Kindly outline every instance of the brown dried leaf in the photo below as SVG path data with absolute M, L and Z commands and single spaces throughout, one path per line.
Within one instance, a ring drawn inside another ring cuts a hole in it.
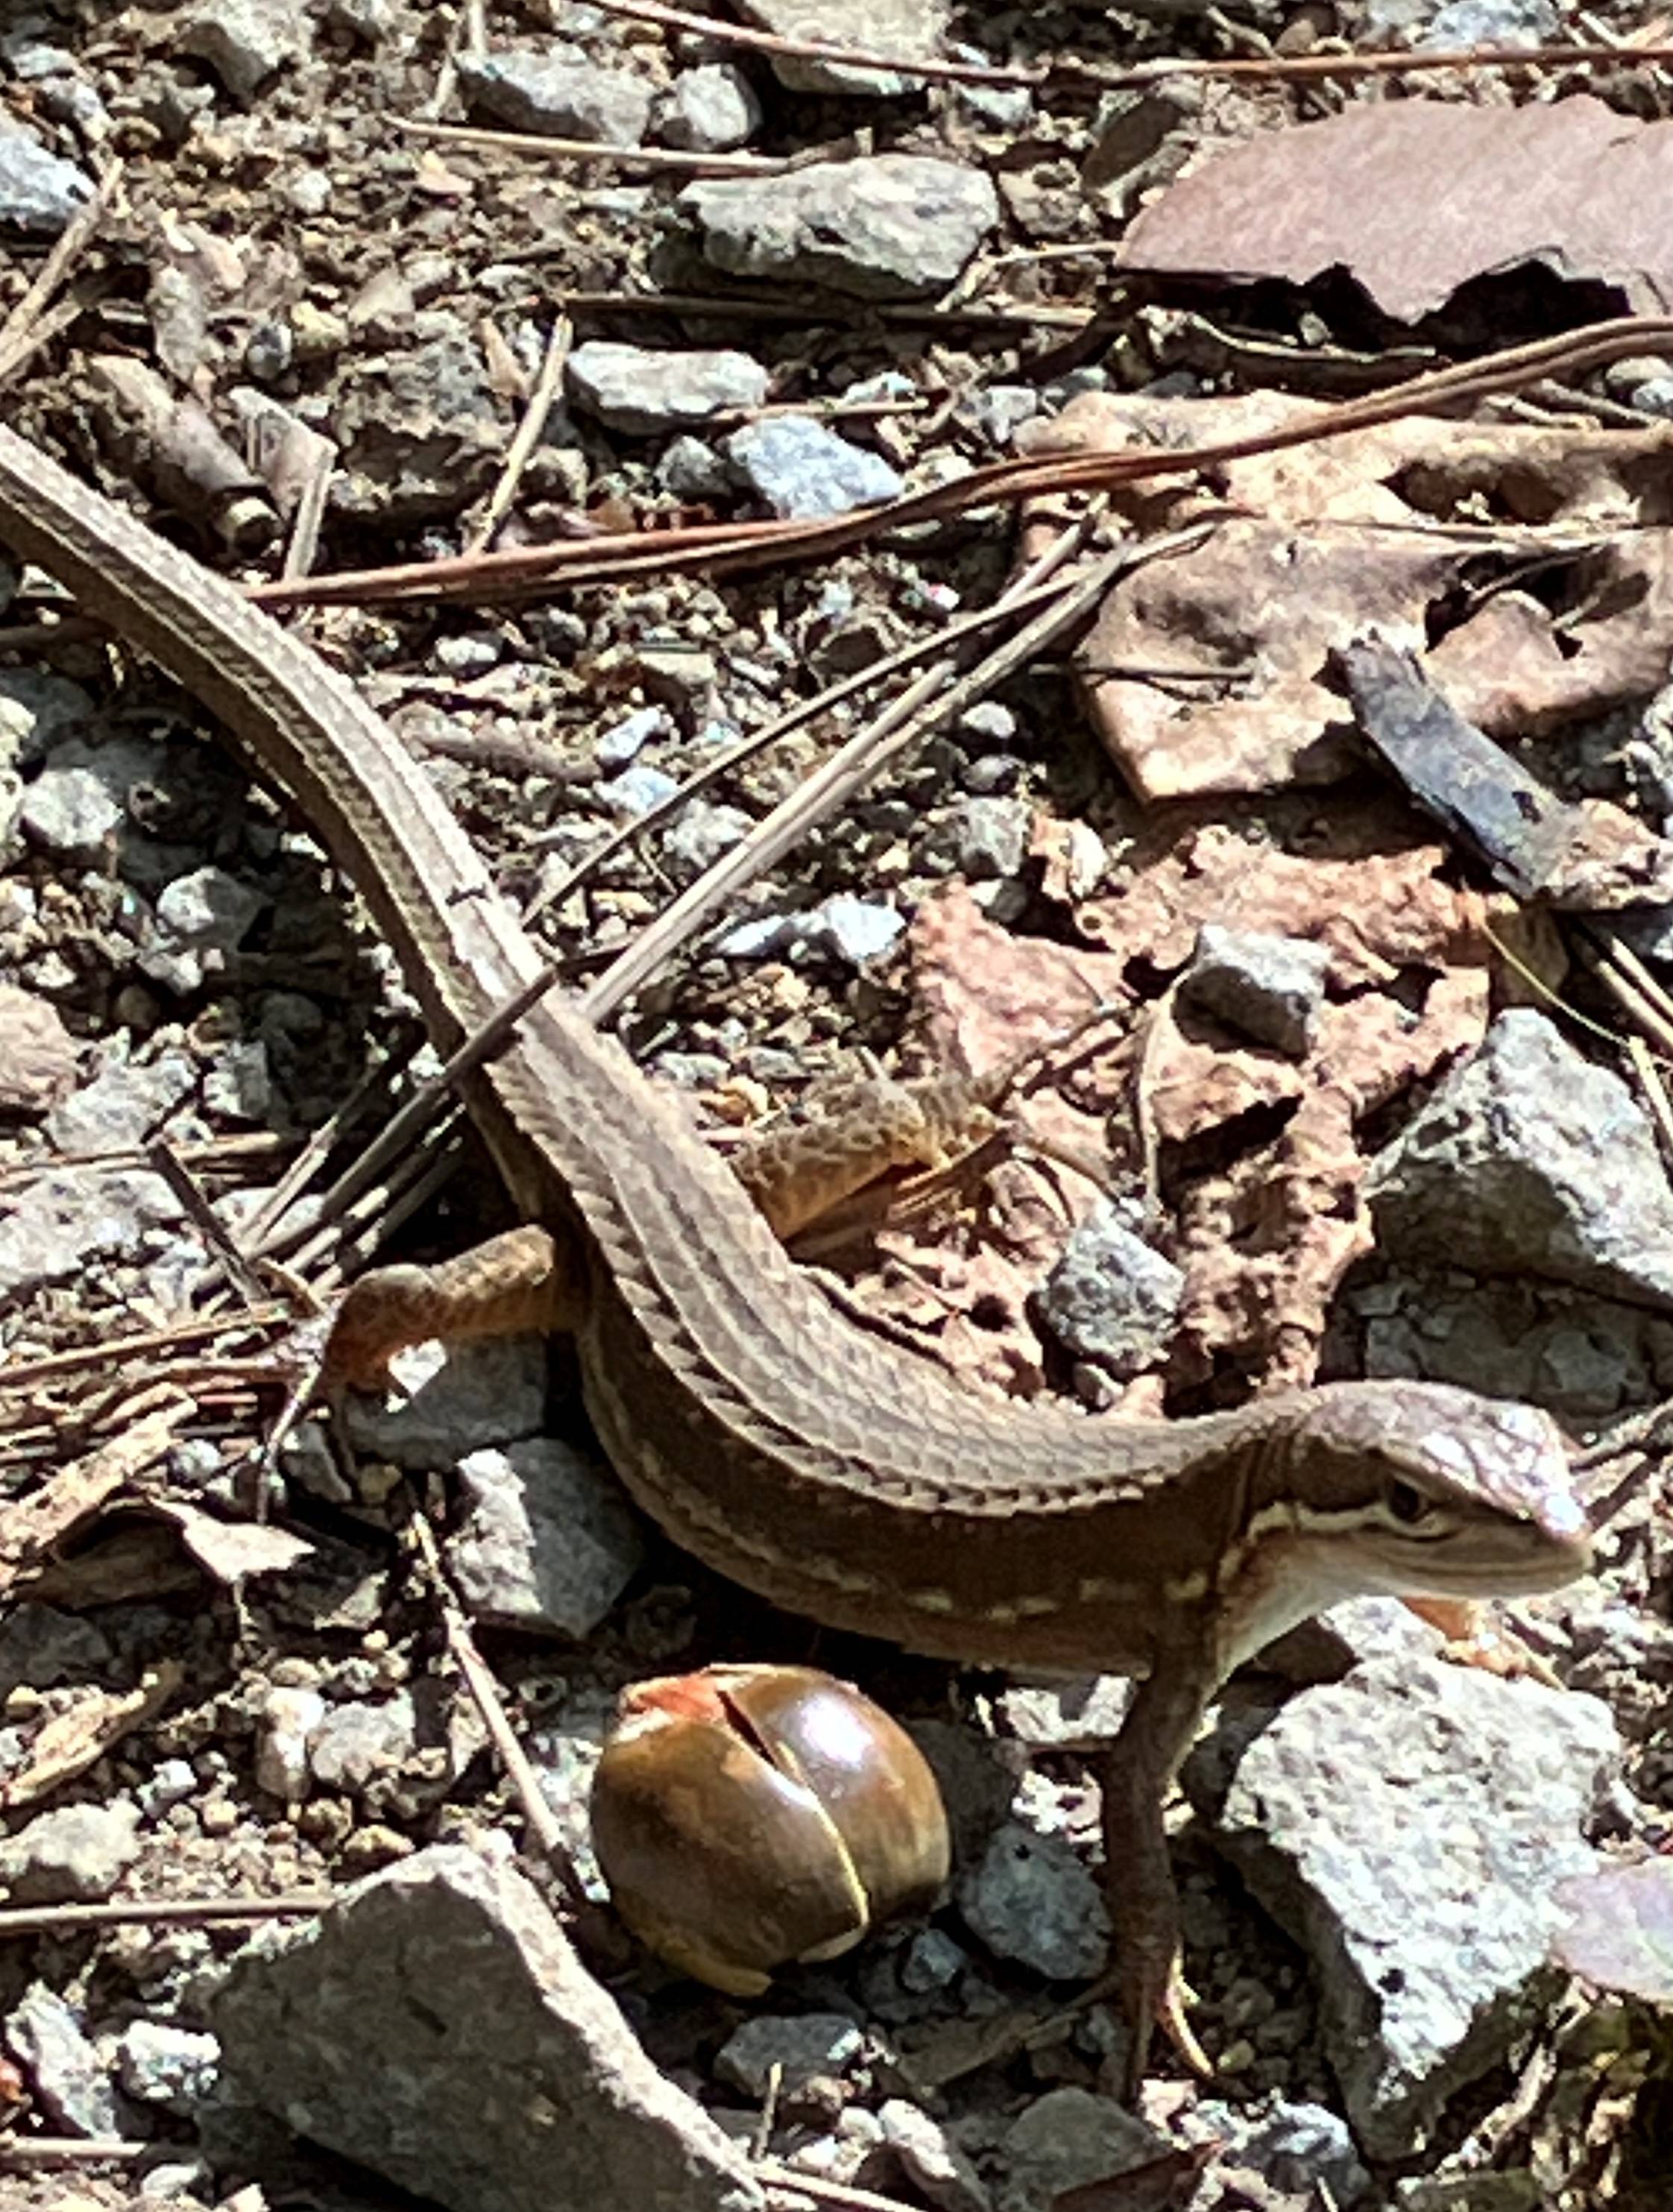
M 1459 969 L 1435 978 L 1418 1022 L 1395 1000 L 1373 993 L 1323 1008 L 1301 1079 L 1301 1097 L 1295 1114 L 1273 1142 L 1240 1158 L 1224 1173 L 1193 1186 L 1182 1199 L 1177 1259 L 1188 1279 L 1175 1346 L 1176 1366 L 1192 1379 L 1206 1379 L 1229 1358 L 1272 1388 L 1312 1381 L 1332 1300 L 1345 1273 L 1372 1246 L 1372 1231 L 1360 1194 L 1366 1163 L 1355 1139 L 1362 1117 L 1481 1039 L 1490 1009 L 1486 972 Z
M 27 1765 L 0 1787 L 0 1805 L 11 1811 L 40 1802 L 63 1784 L 88 1771 L 119 1742 L 162 1708 L 184 1678 L 184 1668 L 179 1662 L 167 1659 L 148 1672 L 134 1692 L 118 1696 L 94 1687 L 78 1692 L 70 1706 L 46 1721 L 31 1744 Z
M 1452 705 L 1487 731 L 1519 733 L 1608 710 L 1657 690 L 1673 650 L 1673 535 L 1666 528 L 1673 428 L 1604 432 L 1588 425 L 1483 427 L 1415 417 L 1218 466 L 1221 504 L 1239 511 L 1194 550 L 1134 569 L 1112 589 L 1080 655 L 1090 712 L 1104 743 L 1139 795 L 1147 799 L 1338 781 L 1362 760 L 1330 668 L 1333 652 L 1370 626 L 1418 644 L 1466 562 L 1478 556 L 1482 511 L 1534 524 L 1572 526 L 1578 543 L 1552 548 L 1544 604 L 1524 596 L 1490 600 L 1434 648 Z M 1258 435 L 1323 413 L 1317 404 L 1269 392 L 1196 402 L 1095 392 L 1082 396 L 1026 442 L 1035 454 L 1174 447 Z M 1170 530 L 1201 510 L 1200 491 L 1144 483 L 1114 496 L 1138 529 Z M 1099 669 L 1134 665 L 1214 678 L 1186 685 L 1159 676 L 1101 677 Z
M 1264 1109 L 1290 1108 L 1283 1129 L 1178 1191 L 1175 1256 L 1188 1275 L 1173 1362 L 1175 1380 L 1204 1381 L 1229 1360 L 1268 1385 L 1311 1380 L 1332 1298 L 1346 1270 L 1372 1243 L 1359 1194 L 1366 1164 L 1356 1135 L 1362 1120 L 1482 1037 L 1490 1000 L 1484 901 L 1442 880 L 1445 854 L 1433 843 L 1382 850 L 1391 835 L 1385 805 L 1334 810 L 1306 852 L 1252 842 L 1223 823 L 1153 836 L 1127 884 L 1080 911 L 1079 926 L 1112 950 L 1097 954 L 1006 935 L 958 886 L 922 905 L 912 928 L 916 988 L 952 1064 L 985 1066 L 1025 1038 L 1061 1028 L 1093 988 L 1107 997 L 1135 961 L 1162 975 L 1184 965 L 1204 921 L 1312 939 L 1331 948 L 1330 991 L 1302 1062 L 1181 1030 L 1160 1006 L 1115 1050 L 1103 1049 L 1101 1030 L 1025 1109 L 1025 1126 L 1053 1147 L 1081 1148 L 1110 1176 L 1136 1182 L 1138 1113 L 1160 1143 L 1180 1147 Z M 952 1364 L 1005 1389 L 1025 1389 L 1039 1358 L 1025 1304 L 1096 1188 L 1053 1166 L 1052 1204 L 1028 1220 L 1013 1212 L 1014 1188 L 1000 1182 L 980 1241 L 958 1224 L 931 1246 L 891 1237 L 930 1296 L 911 1318 L 932 1322 L 937 1351 Z M 1431 971 L 1421 1012 L 1372 988 L 1415 969 Z
M 1491 956 L 1484 927 L 1487 909 L 1479 896 L 1442 880 L 1448 854 L 1437 842 L 1397 843 L 1403 832 L 1385 802 L 1333 807 L 1308 853 L 1290 853 L 1252 842 L 1226 823 L 1171 831 L 1164 823 L 1129 882 L 1081 908 L 1074 918 L 1082 933 L 1122 964 L 1142 959 L 1165 975 L 1182 968 L 1190 957 L 1202 924 L 1219 921 L 1244 929 L 1310 939 L 1329 946 L 1333 957 L 1328 979 L 1334 991 L 1387 982 L 1402 968 L 1484 964 Z
M 937 1061 L 960 1073 L 980 1073 L 1032 1043 L 1043 1043 L 1068 1030 L 1102 999 L 1116 1004 L 1130 998 L 1121 961 L 1076 951 L 1041 939 L 1015 938 L 990 921 L 965 889 L 958 884 L 921 903 L 909 933 L 916 1006 Z
M 1160 1141 L 1181 1145 L 1262 1108 L 1298 1099 L 1304 1087 L 1300 1066 L 1268 1053 L 1193 1040 L 1168 1020 L 1157 1032 L 1147 1060 L 1145 1102 Z
M 193 1559 L 221 1584 L 234 1587 L 248 1577 L 289 1570 L 313 1552 L 313 1547 L 301 1537 L 271 1526 L 247 1522 L 228 1522 L 179 1499 L 146 1500 L 144 1510 L 173 1524 Z
M 1357 105 L 1331 120 L 1259 134 L 1231 152 L 1218 154 L 1161 193 L 1130 225 L 1120 246 L 1119 264 L 1128 270 L 1245 281 L 1276 277 L 1300 285 L 1345 267 L 1386 314 L 1411 322 L 1439 309 L 1468 281 L 1534 261 L 1573 283 L 1617 286 L 1634 312 L 1664 313 L 1673 301 L 1673 242 L 1664 216 L 1673 183 L 1673 132 L 1640 123 L 1591 96 L 1576 95 L 1547 104 L 1492 106 L 1422 98 Z M 1445 189 L 1425 189 L 1422 180 L 1439 179 Z
M 161 1457 L 169 1448 L 175 1431 L 194 1409 L 192 1402 L 183 1395 L 151 1410 L 143 1419 L 82 1459 L 62 1468 L 33 1497 L 8 1507 L 0 1525 L 0 1595 L 3 1595 L 20 1573 L 50 1553 L 77 1528 L 90 1522 L 131 1477 Z

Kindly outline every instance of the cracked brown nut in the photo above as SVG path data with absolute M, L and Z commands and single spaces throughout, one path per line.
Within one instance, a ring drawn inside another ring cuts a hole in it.
M 930 1904 L 946 1881 L 950 1857 L 946 1820 L 937 1784 L 920 1750 L 897 1723 L 850 1686 L 814 1668 L 725 1665 L 636 1685 L 624 1692 L 593 1783 L 590 1813 L 596 1855 L 622 1919 L 650 1949 L 697 1979 L 734 1996 L 761 1995 L 777 1967 L 840 1956 L 885 1918 Z

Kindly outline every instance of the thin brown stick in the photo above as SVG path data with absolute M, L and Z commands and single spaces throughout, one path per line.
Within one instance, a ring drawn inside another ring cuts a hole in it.
M 332 441 L 310 430 L 307 454 L 306 471 L 292 518 L 281 572 L 289 579 L 311 574 L 316 556 L 337 454 Z
M 123 179 L 124 163 L 119 159 L 112 161 L 100 175 L 93 195 L 73 216 L 51 248 L 36 275 L 0 326 L 0 385 L 56 332 L 46 326 L 46 308 L 82 251 L 100 226 Z M 70 305 L 70 318 L 79 310 Z
M 390 118 L 411 136 L 481 151 L 502 153 L 523 158 L 605 163 L 657 171 L 672 171 L 696 177 L 709 174 L 770 177 L 785 173 L 791 165 L 787 160 L 742 153 L 705 153 L 642 145 L 618 145 L 605 142 L 497 131 L 488 128 Z
M 0 1939 L 45 1933 L 125 1925 L 174 1926 L 194 1925 L 217 1921 L 240 1922 L 295 1916 L 313 1917 L 329 1909 L 338 1900 L 332 1891 L 282 1893 L 278 1896 L 177 1899 L 153 1896 L 91 1904 L 69 1904 L 0 1909 Z
M 573 341 L 574 326 L 567 316 L 558 315 L 550 332 L 533 392 L 508 450 L 502 468 L 478 527 L 467 543 L 466 552 L 481 552 L 488 547 L 514 502 L 528 459 L 544 431 L 560 386 Z
M 88 2137 L 21 2136 L 0 2135 L 0 2171 L 24 2171 L 35 2167 L 135 2162 L 155 2153 L 155 2144 L 150 2141 L 96 2136 Z
M 468 1620 L 448 1581 L 429 1525 L 419 1513 L 410 1525 L 441 1613 L 447 1644 L 520 1802 L 530 1832 L 555 1875 L 569 1905 L 579 1911 L 590 1909 L 563 1832 L 512 1726 L 496 1680 L 477 1649 Z
M 305 1144 L 242 1230 L 242 1247 L 249 1256 L 270 1256 L 267 1239 L 295 1199 L 301 1194 L 375 1088 L 406 1066 L 419 1048 L 416 1041 L 405 1053 L 396 1055 L 392 1063 L 368 1071 L 356 1083 L 348 1099 L 308 1136 Z
M 564 294 L 564 305 L 578 314 L 729 315 L 766 324 L 800 324 L 819 327 L 846 326 L 853 322 L 855 303 L 849 302 L 845 317 L 812 300 L 797 304 L 735 293 L 711 293 L 576 290 Z M 988 330 L 1007 334 L 1035 327 L 1077 333 L 1098 319 L 1098 309 L 1020 301 L 952 307 L 941 301 L 912 303 L 869 303 L 865 309 L 867 321 L 885 328 L 948 327 L 967 335 Z M 503 257 L 513 262 L 538 262 L 559 257 L 565 248 L 548 244 L 520 249 Z
M 718 574 L 783 561 L 830 556 L 905 526 L 944 520 L 988 505 L 1066 493 L 1107 490 L 1161 476 L 1188 475 L 1260 454 L 1295 448 L 1419 413 L 1521 388 L 1553 374 L 1573 375 L 1631 354 L 1673 349 L 1673 317 L 1627 317 L 1427 373 L 1309 418 L 1248 436 L 1180 449 L 1039 457 L 995 463 L 955 481 L 826 521 L 722 524 L 664 532 L 634 532 L 604 538 L 309 580 L 253 586 L 251 596 L 265 605 L 367 603 L 390 598 L 519 598 L 560 581 L 573 586 L 697 568 Z
M 18 1389 L 94 1366 L 115 1365 L 125 1359 L 185 1347 L 223 1334 L 239 1334 L 284 1327 L 293 1317 L 285 1306 L 271 1301 L 259 1306 L 161 1329 L 136 1333 L 0 1368 L 0 1391 Z
M 1398 50 L 1229 58 L 1168 58 L 1116 70 L 1087 63 L 1057 61 L 1043 65 L 974 64 L 929 58 L 908 57 L 824 40 L 793 39 L 664 4 L 661 0 L 596 0 L 604 12 L 652 22 L 720 42 L 792 58 L 830 61 L 843 67 L 944 81 L 1027 87 L 1080 83 L 1113 89 L 1145 86 L 1164 78 L 1226 78 L 1275 82 L 1374 76 L 1451 70 L 1515 69 L 1597 65 L 1609 67 L 1673 60 L 1673 45 L 1560 45 L 1531 47 L 1488 46 L 1437 51 Z
M 248 1307 L 262 1303 L 265 1291 L 185 1162 L 166 1138 L 159 1137 L 146 1146 L 145 1153 L 148 1167 L 161 1179 L 180 1204 L 234 1288 Z

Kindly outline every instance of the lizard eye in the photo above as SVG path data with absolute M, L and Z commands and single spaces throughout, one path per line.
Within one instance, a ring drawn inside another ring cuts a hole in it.
M 1415 1527 L 1432 1516 L 1434 1509 L 1430 1500 L 1411 1483 L 1395 1477 L 1384 1485 L 1384 1501 L 1391 1519 L 1403 1526 Z

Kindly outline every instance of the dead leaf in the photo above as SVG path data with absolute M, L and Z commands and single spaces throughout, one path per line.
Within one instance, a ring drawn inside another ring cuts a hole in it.
M 1262 1109 L 1298 1100 L 1305 1086 L 1300 1066 L 1271 1054 L 1189 1038 L 1170 1020 L 1157 1031 L 1150 1053 L 1144 1099 L 1159 1140 L 1181 1146 Z
M 313 1553 L 313 1547 L 305 1539 L 270 1525 L 227 1521 L 176 1498 L 155 1498 L 144 1501 L 143 1509 L 173 1524 L 193 1558 L 221 1584 L 234 1587 L 250 1577 L 288 1571 Z
M 1664 216 L 1673 182 L 1673 134 L 1664 124 L 1644 125 L 1588 94 L 1502 107 L 1421 98 L 1356 104 L 1330 120 L 1262 133 L 1209 159 L 1162 191 L 1127 228 L 1117 264 L 1128 270 L 1246 282 L 1277 278 L 1301 286 L 1344 268 L 1386 314 L 1409 323 L 1442 308 L 1469 280 L 1535 263 L 1577 286 L 1617 288 L 1633 312 L 1663 314 L 1673 302 L 1673 241 Z
M 155 1407 L 141 1420 L 84 1458 L 62 1468 L 33 1496 L 8 1506 L 0 1523 L 0 1597 L 33 1563 L 45 1559 L 77 1528 L 89 1522 L 131 1478 L 166 1454 L 180 1424 L 196 1410 L 192 1401 L 182 1392 L 174 1401 Z
M 1160 820 L 1129 852 L 1128 878 L 1074 915 L 1103 951 L 1007 937 L 958 885 L 922 904 L 910 930 L 915 989 L 944 1060 L 982 1067 L 1025 1039 L 1062 1027 L 1090 995 L 1110 996 L 1141 962 L 1156 982 L 1186 964 L 1204 922 L 1234 920 L 1238 927 L 1306 938 L 1329 946 L 1329 992 L 1305 1058 L 1298 1062 L 1202 1031 L 1184 1032 L 1158 1007 L 1110 1047 L 1098 1029 L 1024 1108 L 1024 1127 L 1056 1152 L 1086 1153 L 1107 1182 L 1136 1191 L 1142 1185 L 1138 1115 L 1175 1157 L 1166 1166 L 1177 1229 L 1166 1248 L 1188 1276 L 1169 1371 L 1173 1383 L 1204 1383 L 1229 1365 L 1264 1387 L 1311 1380 L 1334 1297 L 1346 1270 L 1371 1247 L 1371 1226 L 1359 1194 L 1366 1164 L 1358 1135 L 1365 1119 L 1482 1038 L 1492 981 L 1484 901 L 1444 881 L 1446 854 L 1433 842 L 1385 848 L 1393 835 L 1385 802 L 1333 809 L 1298 852 L 1250 839 L 1226 823 L 1170 831 Z M 997 1182 L 978 1237 L 966 1220 L 927 1240 L 901 1228 L 880 1241 L 910 1272 L 911 1294 L 891 1289 L 885 1307 L 964 1372 L 1009 1390 L 1029 1389 L 1043 1362 L 1025 1304 L 1098 1187 L 1060 1170 L 1051 1160 L 1053 1205 L 1020 1211 L 1019 1187 Z M 1179 1152 L 1220 1133 L 1231 1158 L 1183 1172 Z M 1412 986 L 1427 975 L 1415 1018 Z M 1399 998 L 1376 988 L 1401 979 Z
M 1151 837 L 1135 847 L 1129 880 L 1077 910 L 1076 927 L 1100 950 L 1117 956 L 1124 975 L 1129 963 L 1143 962 L 1165 976 L 1186 965 L 1203 923 L 1221 921 L 1242 929 L 1308 939 L 1330 948 L 1329 981 L 1334 993 L 1389 982 L 1403 969 L 1486 964 L 1492 956 L 1484 927 L 1490 909 L 1480 896 L 1444 880 L 1450 857 L 1443 846 L 1404 830 L 1384 799 L 1333 806 L 1304 853 L 1252 842 L 1230 823 L 1178 828 L 1159 820 Z
M 93 1688 L 78 1692 L 69 1709 L 56 1713 L 42 1727 L 29 1747 L 27 1765 L 0 1787 L 0 1804 L 10 1811 L 38 1802 L 67 1781 L 88 1771 L 119 1742 L 163 1708 L 185 1676 L 182 1665 L 171 1658 L 148 1671 L 137 1688 L 123 1696 Z
M 1372 992 L 1323 1008 L 1302 1076 L 1297 1110 L 1275 1138 L 1184 1192 L 1179 1202 L 1179 1235 L 1173 1255 L 1188 1275 L 1174 1346 L 1174 1365 L 1181 1379 L 1204 1382 L 1229 1362 L 1269 1389 L 1311 1382 L 1335 1291 L 1348 1267 L 1372 1247 L 1372 1232 L 1360 1193 L 1367 1163 L 1356 1134 L 1363 1118 L 1481 1040 L 1491 1008 L 1487 972 L 1462 968 L 1434 978 L 1417 1020 L 1395 999 Z
M 1506 556 L 1536 547 L 1544 555 L 1540 599 L 1517 593 L 1507 607 L 1490 595 L 1432 650 L 1456 709 L 1494 734 L 1527 734 L 1651 696 L 1673 656 L 1673 537 L 1669 488 L 1673 428 L 1603 431 L 1591 425 L 1472 425 L 1414 416 L 1275 453 L 1250 455 L 1216 468 L 1219 503 L 1236 512 L 1193 550 L 1135 568 L 1110 591 L 1078 657 L 1093 724 L 1133 788 L 1144 800 L 1336 781 L 1364 763 L 1330 665 L 1333 653 L 1369 627 L 1421 647 L 1469 562 L 1493 549 L 1481 517 L 1497 517 Z M 1023 442 L 1034 455 L 1192 445 L 1263 434 L 1326 412 L 1318 404 L 1270 392 L 1198 401 L 1090 392 Z M 1199 489 L 1146 483 L 1112 495 L 1131 525 L 1147 533 L 1176 528 L 1202 510 Z M 1100 672 L 1134 665 L 1208 681 Z

